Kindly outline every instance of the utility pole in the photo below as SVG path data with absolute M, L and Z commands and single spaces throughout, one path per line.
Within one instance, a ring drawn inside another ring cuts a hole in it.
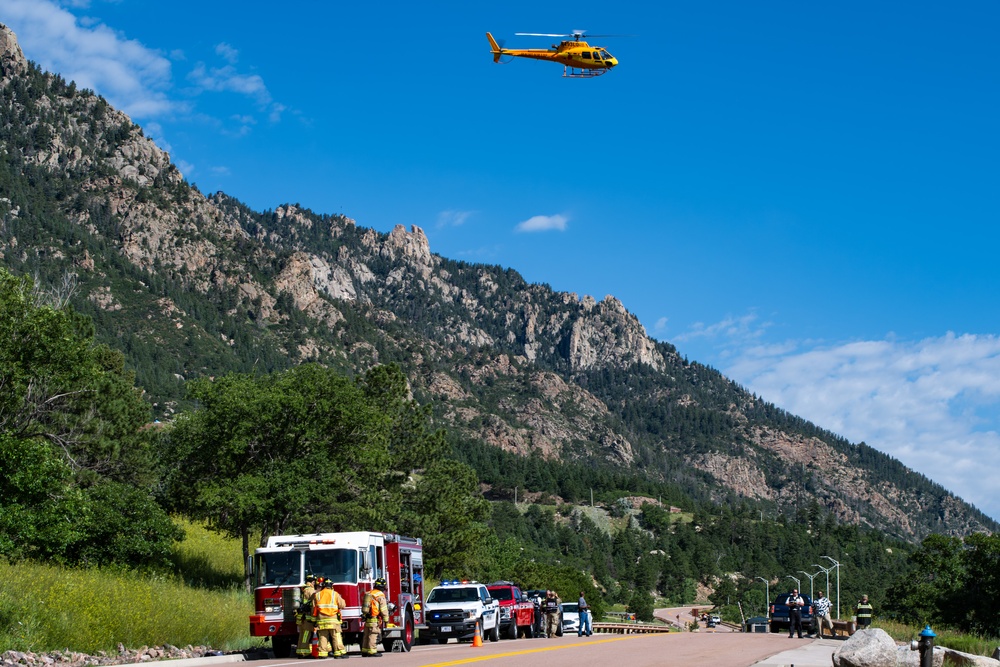
M 829 573 L 833 568 L 825 568 L 822 566 L 817 564 L 813 564 L 813 566 L 818 568 L 825 573 L 826 579 L 826 586 L 824 590 L 827 594 L 831 593 L 829 586 Z
M 832 558 L 828 556 L 822 556 L 822 557 L 832 562 L 837 570 L 837 616 L 840 620 L 841 609 L 840 602 L 840 563 Z
M 769 581 L 759 576 L 755 578 L 765 582 L 765 597 L 764 616 L 766 617 L 770 601 L 769 590 Z
M 798 571 L 805 575 L 809 578 L 810 582 L 810 600 L 814 599 L 814 592 L 813 594 L 814 588 L 813 583 L 814 577 L 818 575 L 818 573 L 810 574 L 804 571 Z

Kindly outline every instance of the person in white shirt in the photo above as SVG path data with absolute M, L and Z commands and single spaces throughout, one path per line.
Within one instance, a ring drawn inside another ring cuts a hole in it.
M 830 611 L 832 604 L 830 600 L 825 597 L 824 591 L 821 590 L 817 599 L 813 600 L 814 614 L 813 620 L 815 631 L 822 640 L 823 636 L 823 630 L 824 626 L 830 629 L 831 636 L 833 636 L 833 626 Z

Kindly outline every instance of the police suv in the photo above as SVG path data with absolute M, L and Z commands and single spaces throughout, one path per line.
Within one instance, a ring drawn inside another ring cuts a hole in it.
M 495 642 L 499 640 L 500 617 L 498 601 L 492 598 L 485 585 L 477 582 L 461 581 L 445 581 L 431 590 L 425 601 L 424 610 L 425 627 L 420 630 L 420 639 L 446 643 L 451 637 L 460 640 L 473 640 L 478 625 L 482 638 Z

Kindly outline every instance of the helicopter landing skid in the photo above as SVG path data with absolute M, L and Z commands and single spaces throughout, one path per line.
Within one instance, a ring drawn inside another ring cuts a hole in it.
M 564 65 L 564 70 L 563 77 L 568 78 L 593 78 L 607 73 L 611 69 L 582 69 Z

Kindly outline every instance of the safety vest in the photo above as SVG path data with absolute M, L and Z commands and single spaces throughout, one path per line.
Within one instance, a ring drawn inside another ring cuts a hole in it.
M 544 603 L 544 607 L 545 613 L 550 614 L 554 614 L 559 612 L 559 602 L 558 598 L 546 598 Z
M 858 603 L 856 610 L 856 615 L 858 619 L 866 618 L 871 619 L 873 610 L 872 604 L 866 604 Z
M 366 618 L 373 619 L 381 616 L 381 610 L 380 599 L 384 599 L 384 593 L 377 589 L 373 589 L 367 594 L 368 604 L 368 608 L 366 611 Z
M 336 600 L 337 596 L 332 588 L 325 588 L 317 592 L 314 599 L 314 615 L 318 617 L 336 617 L 339 613 L 339 607 Z

